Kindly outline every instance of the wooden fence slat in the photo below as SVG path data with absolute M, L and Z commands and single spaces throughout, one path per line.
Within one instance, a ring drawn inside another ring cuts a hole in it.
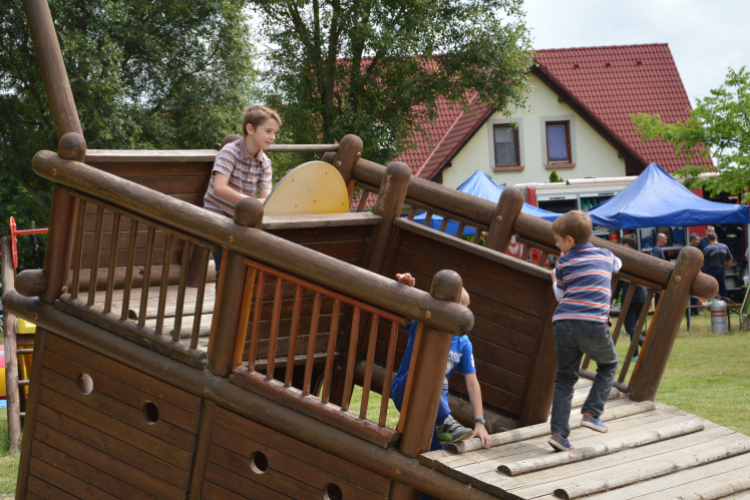
M 248 368 L 250 371 L 254 371 L 256 361 L 256 357 L 258 342 L 260 327 L 260 319 L 263 300 L 263 295 L 262 291 L 265 283 L 265 272 L 261 269 L 258 273 L 258 282 L 255 295 L 255 302 L 253 314 L 253 323 L 248 358 Z
M 77 298 L 79 289 L 80 276 L 80 272 L 82 265 L 82 243 L 84 228 L 86 201 L 81 199 L 79 208 L 78 221 L 76 227 L 76 236 L 74 249 L 73 268 L 73 275 L 70 293 L 71 298 Z
M 115 250 L 110 252 L 110 257 L 108 267 L 108 274 L 105 295 L 104 313 L 108 313 L 111 311 L 113 290 L 114 286 L 114 280 L 116 263 L 117 245 L 117 235 L 119 234 L 120 218 L 120 213 L 116 212 L 113 219 L 113 230 L 110 248 Z
M 313 308 L 309 333 L 308 350 L 306 358 L 305 371 L 303 386 L 303 396 L 310 395 L 310 390 L 313 366 L 314 362 L 314 357 L 318 326 L 320 314 L 321 294 L 320 292 L 316 291 L 313 304 Z
M 208 248 L 197 247 L 197 251 L 201 252 L 199 269 L 200 269 L 196 300 L 195 305 L 195 310 L 193 328 L 191 335 L 190 349 L 196 349 L 197 347 L 199 337 L 206 283 L 207 275 L 206 277 L 210 251 Z
M 298 284 L 296 286 L 293 310 L 289 339 L 289 347 L 287 357 L 287 364 L 285 376 L 285 387 L 291 387 L 294 365 L 293 359 L 295 359 L 300 319 L 301 309 L 302 286 Z
M 139 222 L 137 221 L 131 221 L 130 237 L 129 241 L 127 262 L 123 293 L 122 308 L 120 317 L 121 321 L 127 320 L 129 311 L 132 283 L 132 277 L 135 259 L 135 246 Z
M 163 330 L 166 302 L 168 290 L 169 278 L 168 268 L 171 262 L 171 257 L 173 241 L 173 235 L 171 232 L 167 234 L 167 242 L 164 250 L 164 254 L 162 272 L 162 280 L 159 293 L 157 318 L 156 329 L 156 334 L 162 334 Z
M 392 381 L 394 360 L 396 348 L 398 329 L 399 325 L 395 322 L 391 322 L 391 327 L 385 373 L 385 377 L 382 390 L 382 395 L 379 422 L 380 427 L 385 426 L 386 421 Z
M 241 366 L 242 362 L 248 327 L 253 302 L 255 282 L 255 278 L 257 271 L 253 268 L 249 266 L 247 268 L 243 296 L 242 306 L 234 350 L 234 356 L 233 367 Z
M 148 226 L 148 230 L 145 265 L 143 271 L 143 284 L 150 284 L 151 266 L 153 258 L 153 244 L 155 233 L 155 228 L 152 226 Z M 141 292 L 141 299 L 138 317 L 138 326 L 143 328 L 145 324 L 147 313 L 149 286 L 143 286 Z
M 645 301 L 638 319 L 635 332 L 627 353 L 620 373 L 618 379 L 619 382 L 623 382 L 628 372 L 635 350 L 640 338 L 640 333 L 643 329 L 650 307 L 651 301 L 655 293 L 653 289 L 649 289 L 646 301 Z
M 351 392 L 352 388 L 354 364 L 355 364 L 359 329 L 360 319 L 360 310 L 358 307 L 354 307 L 352 317 L 351 329 L 349 341 L 349 348 L 346 372 L 345 377 L 345 382 L 342 406 L 341 407 L 344 411 L 348 410 L 351 399 Z
M 90 278 L 88 290 L 88 295 L 87 306 L 91 307 L 94 303 L 96 293 L 96 289 L 100 248 L 101 244 L 102 228 L 103 207 L 99 206 L 97 207 L 96 226 L 94 238 L 94 243 L 92 253 L 92 260 Z
M 321 398 L 322 404 L 328 404 L 329 400 L 333 368 L 333 364 L 338 331 L 338 326 L 340 311 L 340 305 L 341 303 L 339 299 L 335 299 L 333 307 L 331 323 L 329 334 L 328 345 L 324 377 L 323 390 Z
M 273 309 L 271 329 L 270 333 L 267 359 L 266 376 L 267 379 L 273 379 L 277 344 L 282 297 L 283 281 L 281 277 L 277 277 Z
M 176 305 L 174 322 L 172 336 L 174 342 L 179 342 L 182 325 L 185 295 L 186 290 L 188 269 L 190 253 L 189 250 L 190 246 L 186 243 L 183 247 L 183 253 L 180 265 L 180 274 L 178 284 L 177 304 Z M 169 268 L 163 266 L 163 270 Z
M 379 318 L 377 315 L 373 315 L 371 324 L 368 347 L 367 349 L 366 366 L 363 385 L 362 400 L 360 411 L 360 418 L 364 419 L 367 418 L 367 414 L 372 376 L 375 351 L 375 347 L 377 339 L 377 333 L 379 322 Z

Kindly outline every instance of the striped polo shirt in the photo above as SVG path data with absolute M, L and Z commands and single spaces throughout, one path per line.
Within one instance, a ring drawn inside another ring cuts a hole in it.
M 575 246 L 557 261 L 555 294 L 560 302 L 551 321 L 566 320 L 573 320 L 599 322 L 605 323 L 609 321 L 609 313 L 611 298 L 611 284 L 612 274 L 618 272 L 621 266 L 621 261 L 608 250 L 595 247 L 590 243 L 586 242 Z
M 229 186 L 236 191 L 247 196 L 254 196 L 257 189 L 272 189 L 272 176 L 271 161 L 261 149 L 253 157 L 249 154 L 244 139 L 226 144 L 222 150 L 216 155 L 209 186 L 204 197 L 204 209 L 233 218 L 235 208 L 234 204 L 217 196 L 214 192 L 214 180 L 216 172 L 229 178 Z

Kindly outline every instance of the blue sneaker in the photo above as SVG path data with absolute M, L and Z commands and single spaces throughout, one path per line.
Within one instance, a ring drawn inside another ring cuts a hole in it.
M 569 441 L 569 440 L 558 433 L 555 433 L 549 438 L 548 443 L 552 446 L 555 451 L 567 451 L 575 449 Z
M 590 412 L 584 412 L 583 415 L 583 419 L 581 425 L 602 433 L 606 433 L 608 430 L 607 426 L 605 425 L 599 417 Z

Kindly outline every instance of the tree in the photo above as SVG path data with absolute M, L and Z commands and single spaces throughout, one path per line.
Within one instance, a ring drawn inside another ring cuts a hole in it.
M 263 25 L 257 32 L 267 38 L 266 67 L 262 80 L 266 85 L 267 98 L 283 115 L 282 140 L 301 143 L 334 142 L 350 132 L 359 135 L 365 144 L 364 157 L 385 163 L 397 156 L 420 130 L 419 122 L 436 117 L 436 103 L 442 98 L 466 106 L 471 92 L 477 92 L 482 102 L 497 109 L 506 109 L 512 104 L 524 106 L 531 58 L 530 43 L 519 0 L 248 0 Z
M 203 0 L 160 2 L 145 0 L 49 0 L 51 10 L 82 127 L 89 148 L 119 149 L 142 148 L 208 148 L 225 134 L 239 131 L 243 107 L 256 99 L 253 45 L 249 38 L 243 0 Z M 31 171 L 31 158 L 40 149 L 57 150 L 57 138 L 40 72 L 20 0 L 4 0 L 0 6 L 0 121 L 0 235 L 8 234 L 8 216 L 14 215 L 20 228 L 47 226 L 52 185 Z M 20 257 L 29 267 L 42 265 L 38 255 L 32 259 L 30 239 L 19 240 Z
M 686 178 L 685 185 L 691 188 L 704 187 L 715 193 L 724 192 L 735 195 L 739 194 L 750 188 L 750 73 L 743 66 L 737 73 L 730 68 L 724 84 L 717 89 L 710 91 L 711 95 L 703 99 L 696 99 L 696 108 L 690 111 L 690 119 L 672 124 L 664 123 L 658 115 L 640 114 L 632 117 L 638 131 L 642 133 L 642 140 L 660 138 L 662 142 L 673 144 L 676 155 L 687 157 L 686 167 L 674 175 Z M 697 158 L 708 158 L 709 154 L 716 161 L 716 166 L 699 166 L 694 163 Z M 716 175 L 698 178 L 702 174 L 713 171 Z M 743 202 L 750 203 L 750 195 L 745 194 Z

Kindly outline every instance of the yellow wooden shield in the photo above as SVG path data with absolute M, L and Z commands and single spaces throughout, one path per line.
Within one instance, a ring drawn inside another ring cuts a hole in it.
M 276 186 L 266 202 L 264 208 L 264 215 L 305 215 L 312 214 L 345 213 L 349 211 L 349 203 L 347 187 L 339 171 L 328 163 L 321 161 L 311 161 L 303 164 L 288 172 L 285 176 Z

